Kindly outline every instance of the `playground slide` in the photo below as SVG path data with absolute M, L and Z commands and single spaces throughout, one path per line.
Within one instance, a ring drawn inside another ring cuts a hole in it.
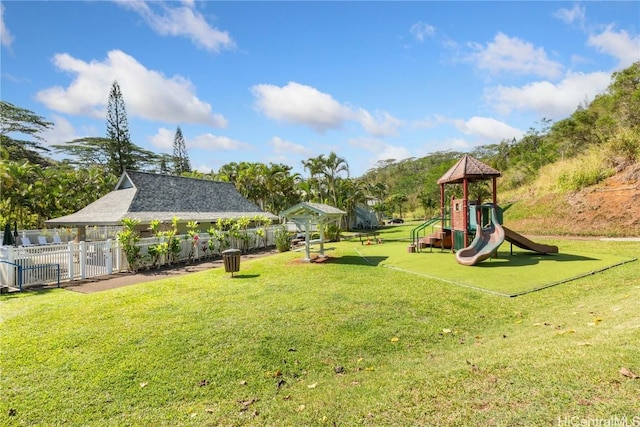
M 516 232 L 511 230 L 508 228 L 503 226 L 505 238 L 507 241 L 520 248 L 531 251 L 543 254 L 558 253 L 558 247 L 554 246 L 536 243 L 530 240 Z
M 500 224 L 492 223 L 490 227 L 486 228 L 478 228 L 476 235 L 471 245 L 456 252 L 456 259 L 459 264 L 472 266 L 490 257 L 493 252 L 502 244 L 505 238 L 505 232 Z

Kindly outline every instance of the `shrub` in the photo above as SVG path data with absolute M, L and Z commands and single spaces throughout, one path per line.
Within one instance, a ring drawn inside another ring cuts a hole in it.
M 342 230 L 337 224 L 333 223 L 328 225 L 327 224 L 326 235 L 329 241 L 339 242 L 341 238 Z
M 279 252 L 283 252 L 291 250 L 291 238 L 288 232 L 284 227 L 280 227 L 275 230 L 275 239 L 276 247 Z
M 625 130 L 615 135 L 608 143 L 606 157 L 610 165 L 618 169 L 618 171 L 625 169 L 629 165 L 637 162 L 640 158 L 640 143 L 636 135 L 630 130 Z
M 588 155 L 582 156 L 573 160 L 559 175 L 557 179 L 557 185 L 560 190 L 565 191 L 577 191 L 583 188 L 597 184 L 610 176 L 615 172 L 612 169 L 603 167 L 601 154 L 597 152 L 593 152 Z

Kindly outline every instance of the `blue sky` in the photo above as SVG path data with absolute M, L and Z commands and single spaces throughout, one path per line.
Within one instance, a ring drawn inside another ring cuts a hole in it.
M 420 157 L 439 150 L 469 151 L 474 147 L 520 137 L 544 118 L 562 120 L 608 87 L 612 73 L 640 60 L 640 2 L 574 2 L 482 2 L 271 2 L 17 1 L 1 1 L 1 99 L 33 111 L 56 125 L 44 135 L 47 144 L 55 144 L 86 136 L 106 136 L 106 105 L 111 84 L 117 79 L 123 93 L 133 143 L 158 153 L 171 153 L 176 127 L 181 126 L 193 168 L 207 173 L 233 161 L 286 163 L 307 177 L 300 161 L 333 151 L 347 160 L 352 176 L 360 176 L 381 160 Z

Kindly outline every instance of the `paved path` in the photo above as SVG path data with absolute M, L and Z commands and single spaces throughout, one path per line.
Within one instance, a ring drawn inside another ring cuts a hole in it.
M 68 290 L 83 293 L 93 293 L 116 288 L 126 286 L 172 277 L 178 277 L 183 275 L 206 270 L 213 268 L 223 268 L 223 262 L 221 258 L 216 260 L 207 260 L 190 264 L 178 264 L 173 268 L 164 268 L 156 270 L 147 270 L 136 273 L 117 273 L 112 275 L 93 278 L 79 281 L 67 282 L 61 283 L 61 287 Z M 271 255 L 278 252 L 273 249 L 242 255 L 241 260 L 241 267 L 243 261 Z

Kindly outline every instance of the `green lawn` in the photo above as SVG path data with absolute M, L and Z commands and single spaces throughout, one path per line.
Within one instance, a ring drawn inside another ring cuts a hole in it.
M 236 279 L 218 269 L 91 294 L 84 294 L 58 289 L 0 296 L 0 423 L 4 425 L 163 426 L 397 426 L 420 425 L 465 426 L 557 426 L 559 420 L 609 420 L 613 417 L 640 417 L 640 380 L 620 373 L 622 367 L 640 375 L 640 317 L 640 262 L 633 262 L 570 282 L 515 298 L 507 298 L 382 266 L 392 254 L 371 254 L 372 266 L 356 253 L 359 243 L 347 241 L 329 245 L 332 259 L 324 263 L 298 263 L 303 254 L 291 252 L 244 262 Z M 561 252 L 569 254 L 596 254 L 630 258 L 640 253 L 640 243 L 561 241 Z M 393 247 L 385 242 L 376 248 Z M 479 269 L 467 267 L 469 274 Z

